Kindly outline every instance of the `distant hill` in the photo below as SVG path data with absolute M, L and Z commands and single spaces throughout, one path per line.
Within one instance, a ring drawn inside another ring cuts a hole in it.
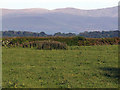
M 30 31 L 39 32 L 44 31 L 49 34 L 52 34 L 56 32 L 61 32 L 65 33 L 72 32 L 77 33 L 87 31 L 99 31 L 106 30 L 106 31 L 110 30 L 114 30 L 118 29 L 118 20 L 117 22 L 118 14 L 118 7 L 110 7 L 112 8 L 108 8 L 89 10 L 84 10 L 73 8 L 62 8 L 51 10 L 43 9 L 39 8 L 31 9 L 3 9 L 3 30 L 13 30 Z

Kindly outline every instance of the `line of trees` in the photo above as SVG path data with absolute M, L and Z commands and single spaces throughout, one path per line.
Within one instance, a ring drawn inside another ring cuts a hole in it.
M 120 31 L 116 30 L 117 31 L 101 31 L 103 32 L 98 31 L 88 32 L 86 31 L 82 33 L 77 34 L 73 33 L 64 33 L 58 32 L 53 35 L 49 35 L 44 32 L 37 33 L 36 31 L 36 33 L 34 32 L 20 31 L 3 31 L 2 33 L 3 37 L 33 37 L 31 36 L 36 37 L 42 37 L 57 36 L 67 37 L 78 36 L 82 36 L 88 38 L 107 38 L 111 37 L 109 38 L 115 37 L 119 37 L 120 33 Z

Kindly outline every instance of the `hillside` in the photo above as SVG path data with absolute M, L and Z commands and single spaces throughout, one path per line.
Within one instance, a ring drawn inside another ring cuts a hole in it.
M 118 25 L 117 19 L 118 15 L 118 12 L 117 7 L 110 7 L 112 8 L 108 8 L 89 10 L 84 10 L 73 8 L 61 8 L 53 10 L 49 10 L 40 8 L 30 9 L 3 9 L 3 30 L 15 30 L 30 31 L 39 32 L 44 31 L 49 34 L 52 34 L 56 32 L 62 32 L 66 33 L 71 32 L 77 33 L 86 31 L 90 31 L 99 30 L 99 31 L 106 30 L 113 30 L 117 29 Z

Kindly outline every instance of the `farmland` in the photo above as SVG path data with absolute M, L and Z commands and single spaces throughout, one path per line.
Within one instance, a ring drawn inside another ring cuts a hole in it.
M 3 82 L 3 88 L 117 88 L 118 86 L 118 45 L 105 45 L 101 46 L 68 46 L 68 50 L 37 50 L 33 48 L 12 47 L 11 48 L 5 47 L 3 47 L 2 52 L 2 61 L 3 79 L 2 84 Z

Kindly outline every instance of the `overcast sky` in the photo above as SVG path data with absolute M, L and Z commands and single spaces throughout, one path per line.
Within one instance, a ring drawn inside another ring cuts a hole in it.
M 93 9 L 104 8 L 109 7 L 118 6 L 118 4 L 119 0 L 0 0 L 0 8 L 16 9 L 32 8 L 39 8 L 54 9 L 59 8 L 72 7 L 82 9 Z

